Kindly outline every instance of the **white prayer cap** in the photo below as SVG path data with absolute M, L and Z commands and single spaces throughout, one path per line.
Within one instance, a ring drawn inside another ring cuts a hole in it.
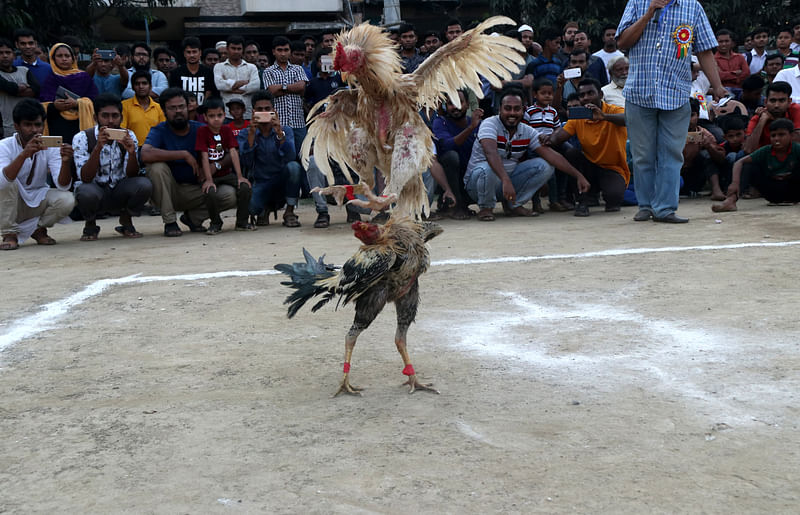
M 218 50 L 221 48 L 227 47 L 227 42 L 225 41 L 219 41 L 215 44 L 215 48 Z
M 521 33 L 525 31 L 528 31 L 533 32 L 533 31 L 532 27 L 526 24 L 524 24 L 518 28 L 518 32 Z

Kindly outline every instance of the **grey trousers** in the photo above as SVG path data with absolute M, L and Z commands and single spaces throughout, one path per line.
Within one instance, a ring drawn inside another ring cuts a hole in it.
M 315 163 L 314 156 L 310 156 L 308 168 L 306 172 L 310 189 L 317 187 L 322 188 L 328 186 L 328 181 L 325 175 Z M 323 195 L 319 193 L 312 193 L 312 197 L 315 203 L 316 213 L 328 213 L 328 205 Z M 354 206 L 347 206 L 347 210 L 362 214 L 369 214 L 371 210 Z M 362 195 L 357 197 L 365 199 Z
M 162 219 L 164 224 L 175 223 L 177 219 L 176 211 L 185 211 L 194 224 L 199 225 L 209 217 L 205 197 L 200 184 L 177 184 L 168 165 L 163 162 L 157 162 L 147 165 L 147 176 L 152 183 L 152 200 L 161 212 Z M 220 211 L 236 208 L 236 189 L 228 185 L 218 185 L 217 199 Z
M 93 182 L 81 184 L 75 191 L 75 197 L 78 208 L 86 221 L 95 221 L 98 213 L 102 211 L 120 211 L 138 215 L 144 204 L 151 196 L 153 189 L 151 181 L 146 177 L 136 176 L 138 177 L 127 177 L 119 181 L 113 188 L 109 185 L 99 185 Z
M 17 182 L 13 181 L 4 188 L 0 188 L 0 231 L 2 235 L 19 233 L 20 229 L 18 223 L 39 216 L 38 227 L 50 228 L 60 220 L 68 216 L 75 204 L 75 199 L 72 192 L 59 190 L 54 188 L 49 189 L 44 200 L 37 207 L 30 207 L 20 198 Z

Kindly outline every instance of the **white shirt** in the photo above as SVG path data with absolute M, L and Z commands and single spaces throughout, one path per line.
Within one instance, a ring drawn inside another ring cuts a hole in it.
M 612 81 L 606 85 L 601 88 L 603 95 L 603 99 L 606 103 L 614 105 L 620 107 L 625 108 L 625 99 L 622 93 L 624 87 L 619 87 Z
M 796 103 L 800 103 L 800 71 L 797 64 L 794 67 L 786 69 L 780 70 L 776 75 L 773 82 L 785 82 L 790 84 L 792 88 L 792 101 Z
M 759 56 L 754 48 L 750 52 L 750 62 L 749 67 L 751 75 L 760 73 L 762 70 L 765 63 L 767 54 L 766 49 L 763 54 Z
M 245 103 L 245 110 L 244 119 L 248 120 L 251 119 L 252 109 L 250 98 L 254 92 L 259 90 L 261 84 L 256 66 L 242 60 L 239 66 L 232 65 L 228 59 L 221 63 L 217 63 L 214 67 L 214 78 L 215 84 L 221 95 L 224 104 L 226 104 L 225 111 L 227 117 L 231 117 L 227 104 L 232 97 L 242 98 Z M 232 93 L 233 84 L 241 80 L 247 80 L 247 83 L 241 87 L 245 94 Z
M 49 189 L 46 177 L 49 171 L 53 182 L 59 190 L 68 191 L 71 185 L 71 181 L 65 186 L 59 185 L 58 178 L 61 168 L 60 148 L 49 148 L 38 152 L 31 158 L 26 159 L 22 165 L 15 180 L 21 198 L 27 206 L 34 208 L 39 206 L 44 200 Z M 24 150 L 16 133 L 14 135 L 0 140 L 0 190 L 9 187 L 11 183 L 2 171 Z M 33 174 L 29 185 L 28 180 L 31 174 Z

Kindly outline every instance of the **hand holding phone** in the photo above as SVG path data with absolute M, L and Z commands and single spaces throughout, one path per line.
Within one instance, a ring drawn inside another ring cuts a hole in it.
M 578 78 L 582 76 L 582 72 L 580 68 L 569 68 L 564 70 L 564 75 L 565 79 L 571 79 Z
M 41 136 L 41 140 L 42 144 L 45 148 L 57 148 L 61 146 L 62 142 L 62 136 Z
M 593 119 L 593 115 L 592 110 L 586 107 L 580 106 L 574 107 L 568 107 L 568 117 L 570 120 L 577 119 L 585 119 L 589 120 Z

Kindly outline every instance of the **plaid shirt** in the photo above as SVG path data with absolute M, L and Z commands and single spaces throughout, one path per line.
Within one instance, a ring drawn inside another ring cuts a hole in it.
M 305 120 L 303 108 L 303 95 L 288 93 L 284 95 L 275 97 L 274 102 L 274 106 L 281 123 L 293 128 L 305 128 Z M 263 75 L 265 87 L 278 84 L 283 85 L 288 85 L 301 81 L 306 83 L 307 79 L 306 73 L 300 65 L 287 64 L 286 70 L 284 71 L 277 63 L 265 69 Z
M 696 0 L 674 0 L 664 9 L 657 23 L 648 22 L 639 40 L 634 44 L 629 53 L 630 71 L 623 93 L 627 101 L 642 107 L 669 110 L 677 109 L 688 102 L 691 88 L 691 53 L 680 59 L 676 57 L 679 49 L 673 34 L 680 25 L 690 25 L 693 36 L 692 52 L 697 53 L 712 49 L 718 45 L 703 8 Z M 629 0 L 621 19 L 617 31 L 617 37 L 632 25 L 647 12 L 651 0 Z

